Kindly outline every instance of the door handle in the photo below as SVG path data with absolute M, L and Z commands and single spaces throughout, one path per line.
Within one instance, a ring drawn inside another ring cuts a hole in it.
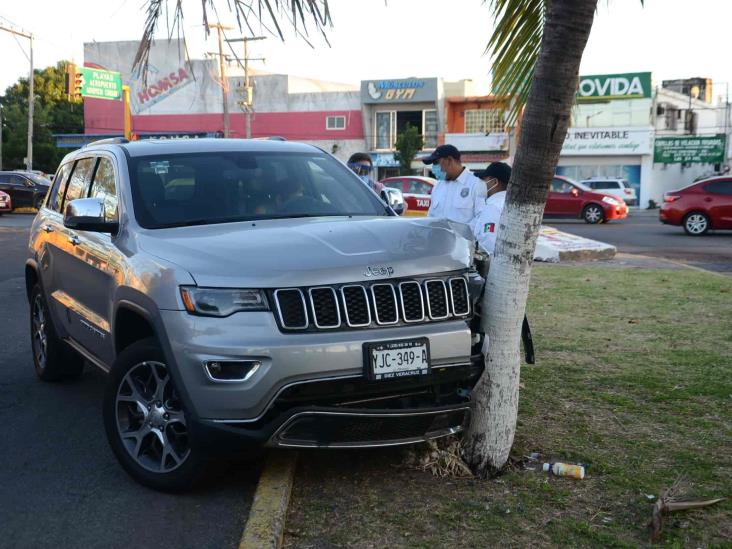
M 75 246 L 79 244 L 80 242 L 80 240 L 78 236 L 76 235 L 70 235 L 68 238 L 68 240 L 71 244 Z
M 48 224 L 44 226 L 43 225 L 43 229 L 46 233 L 50 233 L 54 231 L 54 229 L 52 225 Z

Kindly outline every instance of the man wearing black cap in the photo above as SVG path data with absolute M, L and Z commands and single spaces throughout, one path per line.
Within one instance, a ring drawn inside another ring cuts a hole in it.
M 476 217 L 472 225 L 473 232 L 480 247 L 486 252 L 490 254 L 494 253 L 499 220 L 505 203 L 506 189 L 511 176 L 511 168 L 508 164 L 501 162 L 493 162 L 484 170 L 475 171 L 475 175 L 486 183 L 488 197 L 484 206 Z
M 486 185 L 461 164 L 459 150 L 452 145 L 447 144 L 439 146 L 427 157 L 422 160 L 425 165 L 432 165 L 432 170 L 439 182 L 434 188 L 431 195 L 431 203 L 428 213 L 430 217 L 446 218 L 450 220 L 470 225 L 483 207 L 486 199 Z

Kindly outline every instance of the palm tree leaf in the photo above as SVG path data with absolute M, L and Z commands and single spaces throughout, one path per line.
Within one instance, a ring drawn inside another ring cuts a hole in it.
M 230 12 L 235 12 L 240 32 L 245 28 L 254 36 L 251 21 L 259 22 L 266 30 L 284 41 L 284 36 L 279 19 L 287 19 L 292 26 L 296 34 L 313 47 L 306 37 L 308 33 L 308 21 L 312 15 L 312 25 L 318 30 L 329 45 L 326 33 L 326 26 L 332 26 L 332 21 L 327 0 L 224 0 Z M 146 0 L 146 18 L 142 36 L 132 67 L 133 72 L 138 72 L 146 80 L 148 69 L 148 61 L 156 30 L 169 1 L 176 2 L 172 23 L 167 21 L 169 27 L 176 28 L 185 43 L 185 35 L 182 29 L 183 9 L 181 0 Z M 208 33 L 208 12 L 216 9 L 216 0 L 201 0 L 204 27 Z M 275 31 L 270 30 L 267 26 L 267 22 L 273 24 Z M 298 19 L 302 29 L 298 28 Z M 169 37 L 173 35 L 169 32 Z
M 506 118 L 507 124 L 514 124 L 527 101 L 542 39 L 547 3 L 551 0 L 491 0 L 491 5 L 495 28 L 485 51 L 490 53 L 493 65 L 493 94 L 505 99 Z

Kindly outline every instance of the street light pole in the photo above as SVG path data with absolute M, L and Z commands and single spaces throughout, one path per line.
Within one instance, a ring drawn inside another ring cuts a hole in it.
M 2 30 L 29 39 L 30 43 L 30 55 L 29 59 L 30 63 L 29 84 L 28 126 L 27 154 L 26 157 L 26 169 L 32 170 L 33 150 L 33 146 L 32 142 L 33 136 L 34 97 L 34 79 L 33 56 L 33 38 L 32 34 L 9 28 L 0 24 L 0 30 Z
M 27 154 L 26 169 L 30 171 L 33 166 L 33 129 L 34 107 L 34 78 L 33 55 L 33 38 L 31 34 L 28 37 L 30 41 L 30 65 L 29 88 L 28 128 L 27 145 Z

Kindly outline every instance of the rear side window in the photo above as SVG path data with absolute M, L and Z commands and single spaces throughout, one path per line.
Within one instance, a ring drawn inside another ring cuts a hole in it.
M 719 194 L 723 195 L 732 196 L 732 181 L 719 181 L 704 186 L 706 191 L 715 194 Z
M 114 169 L 113 165 L 110 159 L 101 157 L 95 173 L 89 196 L 102 199 L 104 202 L 105 220 L 109 222 L 118 220 L 116 187 Z
M 64 201 L 62 207 L 62 212 L 66 204 L 76 199 L 86 197 L 95 163 L 97 158 L 85 158 L 77 161 L 74 170 L 68 183 Z
M 71 171 L 73 164 L 69 162 L 60 167 L 54 179 L 54 183 L 48 199 L 48 207 L 52 210 L 60 212 L 60 208 L 63 198 L 68 180 L 68 177 Z

